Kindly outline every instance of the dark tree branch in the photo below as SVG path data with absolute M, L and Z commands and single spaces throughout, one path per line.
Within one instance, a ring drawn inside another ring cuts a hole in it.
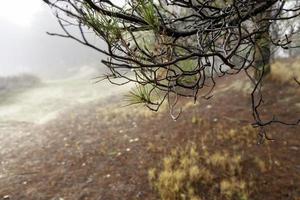
M 70 38 L 99 52 L 108 56 L 108 60 L 101 61 L 111 72 L 100 79 L 107 78 L 111 83 L 121 85 L 133 82 L 147 89 L 136 90 L 133 96 L 142 101 L 152 110 L 157 111 L 165 100 L 169 103 L 169 107 L 172 118 L 177 119 L 181 110 L 176 107 L 179 96 L 209 99 L 216 84 L 216 78 L 237 74 L 244 71 L 253 83 L 253 90 L 251 94 L 253 117 L 255 121 L 254 126 L 261 128 L 261 134 L 264 139 L 269 138 L 263 128 L 272 124 L 299 125 L 299 120 L 295 123 L 286 123 L 275 118 L 266 122 L 261 119 L 259 109 L 263 102 L 262 85 L 267 65 L 265 61 L 260 64 L 264 66 L 257 66 L 258 55 L 264 55 L 264 48 L 258 42 L 263 37 L 272 45 L 283 49 L 298 47 L 292 44 L 292 38 L 293 32 L 274 38 L 269 34 L 271 25 L 281 21 L 288 21 L 300 18 L 300 5 L 296 4 L 292 8 L 287 6 L 286 1 L 276 0 L 234 0 L 229 2 L 209 0 L 160 0 L 156 1 L 148 0 L 128 0 L 128 5 L 122 8 L 108 0 L 42 0 L 54 10 L 64 34 L 49 33 L 50 35 Z M 105 41 L 107 48 L 99 47 L 89 40 L 86 30 L 92 31 L 99 40 Z M 70 27 L 77 27 L 79 35 L 70 31 Z M 253 70 L 257 72 L 255 77 L 249 73 Z M 205 89 L 209 92 L 204 94 L 198 93 Z M 115 79 L 124 79 L 121 83 Z M 296 83 L 300 85 L 299 81 L 295 79 Z

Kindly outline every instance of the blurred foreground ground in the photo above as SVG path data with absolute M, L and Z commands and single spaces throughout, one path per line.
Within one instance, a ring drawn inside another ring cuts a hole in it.
M 253 174 L 255 182 L 251 199 L 280 200 L 300 200 L 300 126 L 272 126 L 267 129 L 274 141 L 267 141 L 261 145 L 257 145 L 257 131 L 249 127 L 252 122 L 250 106 L 249 89 L 249 83 L 244 81 L 245 76 L 233 76 L 229 79 L 222 80 L 214 93 L 214 97 L 210 101 L 201 100 L 196 105 L 189 101 L 182 101 L 183 113 L 175 123 L 170 117 L 167 109 L 163 109 L 158 113 L 152 113 L 141 107 L 123 107 L 124 103 L 120 94 L 127 89 L 113 89 L 109 86 L 100 85 L 83 87 L 84 83 L 70 81 L 56 82 L 27 91 L 14 97 L 15 103 L 10 101 L 0 106 L 0 199 L 29 200 L 82 200 L 86 199 L 95 200 L 111 200 L 158 199 L 158 195 L 149 184 L 148 177 L 148 171 L 152 168 L 161 168 L 163 157 L 169 154 L 172 149 L 193 142 L 201 149 L 207 149 L 211 152 L 237 152 L 241 153 L 250 174 L 253 165 L 247 164 L 247 158 L 255 156 L 266 164 L 261 171 L 257 171 Z M 280 116 L 284 120 L 292 121 L 300 117 L 300 88 L 296 84 L 272 80 L 264 86 L 265 101 L 262 112 L 265 119 L 271 119 L 273 114 Z

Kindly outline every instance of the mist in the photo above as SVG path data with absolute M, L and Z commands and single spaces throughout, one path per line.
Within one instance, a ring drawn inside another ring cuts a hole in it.
M 106 82 L 95 84 L 93 78 L 97 77 L 105 72 L 105 67 L 100 61 L 106 57 L 96 51 L 73 40 L 56 36 L 51 36 L 46 32 L 64 34 L 56 18 L 49 7 L 40 0 L 32 0 L 25 2 L 19 0 L 15 2 L 2 2 L 0 9 L 0 45 L 0 124 L 10 121 L 33 123 L 47 122 L 56 118 L 59 113 L 78 105 L 95 101 L 106 98 L 114 93 L 119 93 L 121 89 L 111 86 Z M 106 48 L 103 41 L 102 41 L 92 33 L 87 36 L 88 40 L 99 48 Z M 74 35 L 79 33 L 73 26 L 69 31 Z M 13 14 L 10 11 L 15 5 L 19 6 Z
M 14 75 L 21 73 L 28 73 L 37 75 L 44 78 L 61 78 L 71 76 L 79 71 L 83 69 L 93 69 L 96 77 L 104 68 L 101 63 L 101 59 L 105 59 L 103 55 L 70 39 L 51 36 L 45 33 L 48 32 L 63 33 L 58 24 L 56 19 L 49 9 L 46 5 L 40 5 L 43 7 L 34 16 L 33 20 L 27 25 L 22 26 L 22 25 L 11 23 L 8 19 L 0 18 L 0 31 L 1 35 L 0 40 L 0 76 Z

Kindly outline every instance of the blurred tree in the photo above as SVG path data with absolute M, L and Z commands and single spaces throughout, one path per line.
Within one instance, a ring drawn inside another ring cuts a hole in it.
M 255 25 L 257 26 L 258 30 L 262 30 L 262 31 L 256 34 L 254 42 L 255 42 L 255 50 L 254 63 L 253 63 L 256 68 L 256 79 L 258 79 L 262 76 L 269 74 L 271 70 L 270 62 L 271 52 L 271 34 L 269 30 L 270 28 L 270 23 L 268 20 L 264 20 L 265 18 L 269 18 L 271 17 L 270 12 L 265 12 L 267 13 L 262 13 L 258 14 L 255 18 Z
M 262 126 L 278 121 L 264 122 L 260 119 L 257 109 L 262 102 L 260 93 L 262 77 L 271 71 L 269 61 L 271 53 L 271 45 L 285 49 L 293 47 L 290 39 L 294 33 L 289 34 L 282 32 L 284 34 L 271 34 L 270 29 L 271 25 L 279 21 L 289 21 L 299 19 L 300 13 L 300 6 L 292 0 L 253 0 L 249 1 L 243 0 L 130 0 L 117 4 L 110 0 L 43 0 L 52 7 L 63 30 L 64 34 L 49 33 L 49 34 L 73 39 L 108 56 L 109 60 L 101 60 L 111 72 L 103 77 L 116 84 L 123 84 L 134 81 L 139 87 L 131 92 L 130 100 L 134 103 L 143 103 L 149 108 L 156 111 L 166 99 L 169 104 L 172 117 L 176 119 L 178 115 L 174 114 L 174 109 L 179 96 L 192 97 L 196 100 L 200 96 L 210 99 L 215 83 L 215 78 L 245 72 L 253 82 L 255 86 L 252 93 L 252 102 L 253 114 L 257 126 Z M 106 42 L 107 48 L 100 47 L 88 40 L 86 36 L 92 32 Z M 74 26 L 78 28 L 80 34 L 76 35 L 69 32 L 69 28 Z M 208 92 L 199 96 L 199 91 L 203 90 L 208 87 Z

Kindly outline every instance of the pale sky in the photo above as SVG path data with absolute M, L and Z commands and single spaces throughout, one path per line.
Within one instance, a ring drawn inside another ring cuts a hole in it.
M 34 19 L 35 15 L 45 7 L 44 3 L 40 0 L 2 0 L 0 4 L 0 18 L 7 20 L 15 24 L 22 26 L 29 26 L 32 22 Z M 123 5 L 125 0 L 112 0 L 112 2 L 117 4 L 119 5 Z
M 2 0 L 0 4 L 0 18 L 3 19 L 20 26 L 29 26 L 32 22 L 33 21 L 35 16 L 38 12 L 42 10 L 43 6 L 44 6 L 42 0 Z

